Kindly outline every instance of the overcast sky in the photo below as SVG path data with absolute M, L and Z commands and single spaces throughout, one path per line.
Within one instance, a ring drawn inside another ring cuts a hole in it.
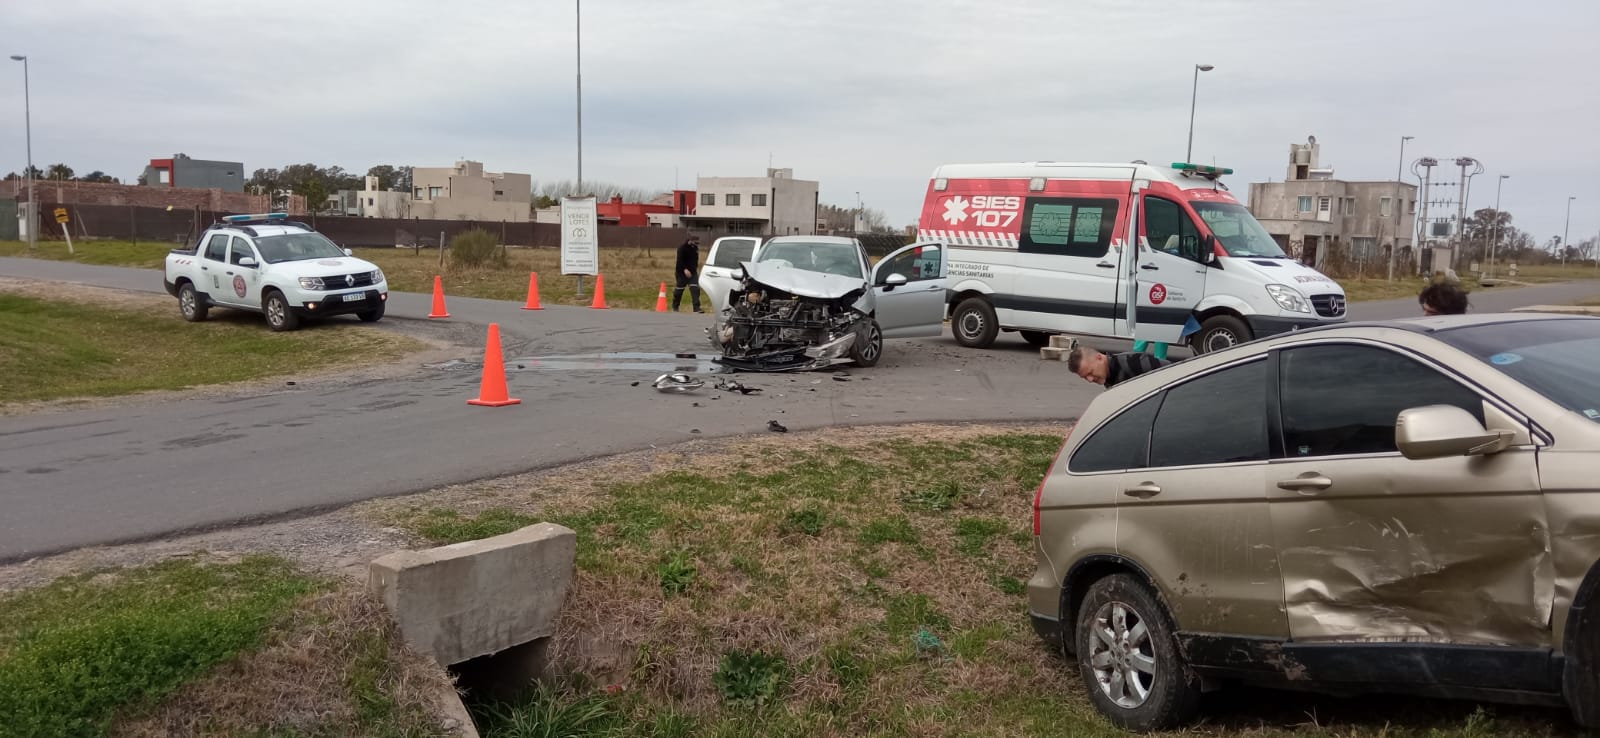
M 929 173 L 939 163 L 1002 160 L 1180 161 L 1184 155 L 1194 63 L 1217 66 L 1200 77 L 1193 159 L 1236 168 L 1229 182 L 1242 201 L 1249 182 L 1283 178 L 1290 144 L 1314 134 L 1341 179 L 1393 179 L 1402 135 L 1412 135 L 1405 158 L 1476 156 L 1487 169 L 1474 183 L 1471 207 L 1492 206 L 1496 174 L 1508 174 L 1502 205 L 1541 241 L 1561 233 L 1567 197 L 1573 194 L 1572 241 L 1593 237 L 1600 226 L 1600 179 L 1583 174 L 1599 158 L 1600 3 L 1595 0 L 1210 0 L 1206 2 L 1098 0 L 674 0 L 590 0 L 583 5 L 584 177 L 650 188 L 693 187 L 695 176 L 760 176 L 769 162 L 820 182 L 824 202 L 881 208 L 895 225 L 914 223 Z M 351 0 L 335 3 L 196 0 L 5 2 L 1 54 L 30 56 L 35 164 L 63 161 L 82 174 L 98 168 L 130 182 L 150 159 L 174 154 L 244 162 L 247 170 L 310 161 L 362 172 L 376 163 L 446 166 L 465 156 L 495 171 L 529 172 L 537 182 L 575 176 L 574 2 Z M 21 170 L 25 160 L 21 64 L 7 62 L 0 84 L 0 170 Z

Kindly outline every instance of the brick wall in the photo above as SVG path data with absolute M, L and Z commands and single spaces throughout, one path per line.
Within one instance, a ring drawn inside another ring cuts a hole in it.
M 266 212 L 269 199 L 263 195 L 225 192 L 219 189 L 191 189 L 68 181 L 64 182 L 41 180 L 34 183 L 35 192 L 42 206 L 57 205 L 103 205 L 165 208 L 170 205 L 175 209 L 195 209 L 241 213 Z M 27 188 L 25 180 L 8 180 L 0 183 L 0 197 L 13 197 L 25 200 Z

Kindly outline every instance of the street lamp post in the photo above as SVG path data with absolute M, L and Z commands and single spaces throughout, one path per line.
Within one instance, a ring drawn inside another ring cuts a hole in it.
M 581 195 L 583 191 L 582 162 L 582 105 L 581 82 L 581 0 L 575 0 L 576 21 L 575 26 L 576 68 L 576 102 L 577 154 L 576 191 L 573 195 Z
M 1402 186 L 1404 153 L 1406 142 L 1413 139 L 1413 136 L 1402 136 L 1401 141 L 1399 161 L 1397 163 L 1397 173 L 1395 193 L 1395 227 L 1392 242 L 1389 249 L 1388 272 L 1388 280 L 1392 282 L 1394 278 L 1394 274 L 1396 254 L 1399 246 L 1398 242 L 1399 228 L 1402 217 Z
M 29 86 L 28 57 L 24 55 L 11 55 L 10 60 L 23 62 L 25 91 L 25 121 L 27 160 L 26 178 L 28 197 L 27 205 L 24 211 L 28 234 L 29 252 L 34 251 L 36 244 L 37 217 L 37 204 L 34 192 L 34 169 L 31 157 L 31 104 Z
M 1562 255 L 1562 266 L 1564 267 L 1566 263 L 1566 256 L 1568 252 L 1568 239 L 1570 231 L 1570 214 L 1572 202 L 1576 199 L 1575 196 L 1569 196 L 1567 203 L 1566 214 L 1566 223 L 1561 243 Z
M 1189 126 L 1188 140 L 1188 144 L 1185 158 L 1185 162 L 1190 162 L 1192 158 L 1192 144 L 1194 123 L 1198 80 L 1198 74 L 1203 71 L 1210 71 L 1214 69 L 1214 65 L 1204 64 L 1195 64 L 1194 77 L 1191 100 L 1191 118 Z

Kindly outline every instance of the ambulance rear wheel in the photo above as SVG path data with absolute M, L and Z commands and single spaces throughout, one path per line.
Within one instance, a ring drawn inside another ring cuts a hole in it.
M 1191 347 L 1197 355 L 1221 350 L 1252 340 L 1253 336 L 1249 327 L 1244 321 L 1231 315 L 1215 315 L 1205 320 L 1201 325 L 1201 329 L 1191 339 Z
M 952 331 L 956 340 L 960 345 L 971 348 L 987 348 L 991 346 L 999 332 L 998 320 L 993 308 L 986 299 L 979 297 L 970 297 L 958 304 L 951 318 Z

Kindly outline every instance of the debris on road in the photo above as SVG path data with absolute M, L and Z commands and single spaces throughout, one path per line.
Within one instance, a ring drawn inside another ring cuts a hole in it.
M 852 380 L 847 376 L 834 376 L 833 380 L 837 382 L 848 382 Z
M 667 393 L 685 393 L 700 390 L 704 385 L 704 380 L 680 372 L 660 375 L 654 382 L 655 388 L 659 391 Z
M 775 420 L 770 420 L 768 426 L 769 431 L 777 433 L 787 433 L 788 431 L 787 427 L 786 427 Z
M 750 387 L 736 380 L 730 379 L 725 379 L 719 377 L 714 384 L 715 389 L 724 391 L 735 392 L 745 395 L 762 392 L 762 388 Z

